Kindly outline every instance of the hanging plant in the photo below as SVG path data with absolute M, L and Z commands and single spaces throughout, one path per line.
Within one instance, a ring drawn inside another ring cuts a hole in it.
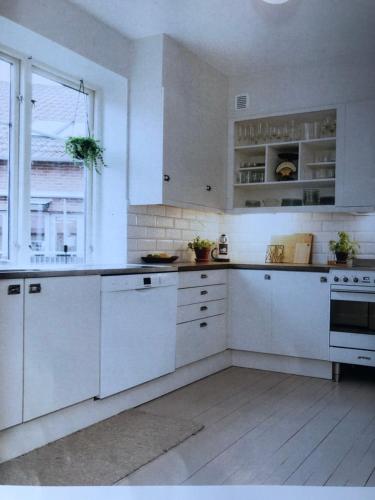
M 106 166 L 103 155 L 104 149 L 100 145 L 99 141 L 90 136 L 76 136 L 74 137 L 70 137 L 66 140 L 65 147 L 66 152 L 73 160 L 82 161 L 87 168 L 91 170 L 95 169 L 96 172 L 100 174 L 102 167 Z
M 104 151 L 100 144 L 99 140 L 97 140 L 91 135 L 87 99 L 87 94 L 85 91 L 84 81 L 80 79 L 80 84 L 77 96 L 77 100 L 74 115 L 73 122 L 72 120 L 73 125 L 76 123 L 79 99 L 82 95 L 85 99 L 85 116 L 86 120 L 87 136 L 72 136 L 67 139 L 65 143 L 65 151 L 73 160 L 81 162 L 90 170 L 96 169 L 94 170 L 99 174 L 101 174 L 102 167 L 106 166 L 103 155 Z

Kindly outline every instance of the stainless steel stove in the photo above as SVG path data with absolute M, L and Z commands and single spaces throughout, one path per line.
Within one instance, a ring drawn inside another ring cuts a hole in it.
M 355 261 L 352 268 L 333 269 L 330 274 L 331 289 L 330 310 L 330 360 L 337 363 L 345 363 L 375 366 L 375 261 L 367 260 Z

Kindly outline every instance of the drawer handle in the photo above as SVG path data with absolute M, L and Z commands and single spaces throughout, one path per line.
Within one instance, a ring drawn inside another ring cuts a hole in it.
M 204 290 L 200 292 L 200 295 L 207 295 L 208 291 L 206 290 Z
M 207 277 L 207 274 L 201 274 L 200 278 L 201 276 L 201 279 L 207 279 L 208 275 Z
M 207 323 L 206 322 L 202 322 L 201 324 L 200 322 L 200 328 L 202 328 L 207 327 Z
M 205 311 L 209 308 L 206 306 L 201 306 L 200 309 L 200 311 Z
M 8 295 L 16 295 L 21 293 L 21 286 L 19 285 L 9 285 L 8 288 Z
M 41 285 L 39 284 L 30 284 L 29 287 L 29 294 L 40 293 L 41 293 Z
M 265 274 L 264 277 L 265 280 L 271 280 L 271 276 L 269 274 Z
M 327 278 L 325 277 L 320 277 L 320 282 L 323 283 L 327 283 Z
M 370 361 L 372 358 L 368 356 L 358 356 L 357 359 L 362 360 L 366 360 Z

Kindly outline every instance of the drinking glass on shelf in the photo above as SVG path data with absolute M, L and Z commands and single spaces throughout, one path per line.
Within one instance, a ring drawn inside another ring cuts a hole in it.
M 274 126 L 273 125 L 270 129 L 270 140 L 271 142 L 275 142 L 277 138 L 277 128 Z
M 290 138 L 288 126 L 287 124 L 284 124 L 282 130 L 282 137 L 284 141 L 288 141 Z
M 241 144 L 243 140 L 243 127 L 242 125 L 238 125 L 237 128 L 237 145 L 241 145 Z
M 242 173 L 241 171 L 240 183 L 243 184 L 247 184 L 249 181 L 249 171 L 243 171 Z

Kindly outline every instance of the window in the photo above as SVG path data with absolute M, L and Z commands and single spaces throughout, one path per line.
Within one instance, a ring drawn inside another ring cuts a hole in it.
M 11 104 L 13 72 L 12 69 L 12 63 L 0 57 L 0 260 L 7 260 L 9 256 L 9 233 L 8 235 L 9 203 L 10 173 L 11 151 L 12 147 L 11 145 L 12 137 L 11 133 L 12 125 L 12 108 Z
M 72 161 L 65 151 L 65 140 L 70 136 L 85 135 L 89 134 L 88 125 L 89 116 L 92 105 L 92 94 L 73 87 L 50 76 L 34 70 L 32 76 L 32 119 L 30 191 L 30 221 L 32 262 L 37 264 L 46 263 L 56 264 L 85 262 L 85 217 L 87 202 L 86 189 L 89 173 L 83 165 Z
M 93 176 L 81 163 L 75 162 L 65 153 L 65 141 L 70 136 L 84 136 L 93 130 L 94 92 L 84 88 L 80 82 L 71 82 L 33 66 L 25 60 L 19 60 L 0 54 L 0 260 L 26 264 L 25 260 L 33 264 L 50 264 L 81 263 L 86 261 L 86 250 L 90 245 L 86 221 L 92 208 Z M 24 83 L 23 93 L 29 98 L 20 95 L 18 74 Z M 22 149 L 22 154 L 18 156 L 18 144 Z M 18 158 L 26 159 L 21 163 Z

